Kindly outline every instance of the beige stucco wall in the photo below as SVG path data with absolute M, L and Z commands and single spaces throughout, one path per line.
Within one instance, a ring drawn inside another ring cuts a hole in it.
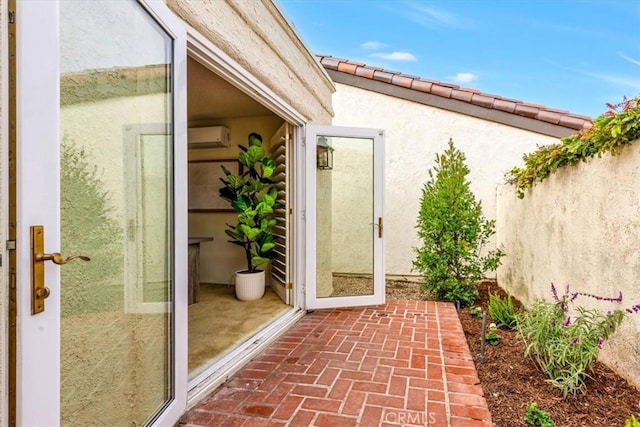
M 333 171 L 329 170 L 316 170 L 316 263 L 316 297 L 326 297 L 331 295 L 333 291 L 333 275 L 334 270 L 332 264 L 332 223 L 333 225 L 332 210 L 333 203 L 332 194 L 334 186 L 333 181 Z
M 509 185 L 501 189 L 498 199 L 497 239 L 505 246 L 506 256 L 497 272 L 499 283 L 528 305 L 538 298 L 550 299 L 550 283 L 555 283 L 561 290 L 568 284 L 572 290 L 607 296 L 616 296 L 621 290 L 624 298 L 622 306 L 606 303 L 598 303 L 588 298 L 581 298 L 579 303 L 604 310 L 629 307 L 640 302 L 640 167 L 640 142 L 623 149 L 619 156 L 606 155 L 578 165 L 560 170 L 528 192 L 523 200 L 517 199 L 514 188 Z M 628 315 L 616 334 L 605 344 L 600 359 L 640 388 L 640 340 L 640 314 Z
M 414 256 L 413 248 L 419 244 L 415 230 L 422 188 L 428 177 L 428 170 L 432 167 L 436 153 L 440 153 L 446 148 L 449 138 L 453 138 L 455 145 L 465 153 L 470 171 L 469 178 L 472 190 L 482 203 L 485 217 L 496 218 L 495 194 L 497 186 L 503 182 L 504 173 L 520 162 L 523 154 L 533 150 L 536 146 L 557 142 L 555 138 L 460 114 L 337 83 L 337 90 L 332 101 L 335 111 L 334 125 L 379 128 L 385 130 L 385 254 L 387 274 L 400 275 L 412 274 L 411 269 Z
M 376 220 L 373 216 L 373 144 L 371 140 L 367 140 L 347 138 L 332 138 L 332 145 L 335 150 L 333 155 L 332 228 L 332 272 L 338 273 L 373 275 L 373 242 L 374 224 Z
M 332 116 L 331 95 L 334 89 L 333 84 L 315 58 L 308 50 L 271 0 L 244 1 L 240 0 L 210 1 L 176 0 L 166 0 L 167 5 L 179 16 L 196 29 L 289 104 L 315 124 L 329 124 Z

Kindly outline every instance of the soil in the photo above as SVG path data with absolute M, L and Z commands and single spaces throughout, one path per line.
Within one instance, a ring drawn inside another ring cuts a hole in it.
M 592 379 L 588 381 L 586 392 L 582 394 L 572 395 L 563 400 L 560 391 L 546 382 L 544 375 L 531 360 L 523 358 L 524 349 L 514 330 L 500 330 L 501 340 L 498 346 L 487 345 L 485 349 L 485 362 L 481 363 L 480 351 L 481 319 L 475 318 L 469 313 L 470 308 L 462 308 L 458 314 L 471 352 L 474 358 L 477 370 L 495 427 L 526 426 L 524 415 L 529 404 L 536 401 L 539 408 L 547 412 L 558 427 L 582 427 L 587 426 L 610 427 L 623 427 L 626 419 L 640 412 L 640 392 L 606 366 L 596 362 Z M 425 295 L 421 293 L 419 284 L 405 282 L 387 281 L 387 299 L 425 299 Z M 505 292 L 493 281 L 484 281 L 479 284 L 480 298 L 473 304 L 487 311 L 488 292 L 495 293 L 506 296 Z M 488 315 L 487 324 L 492 321 Z M 516 300 L 517 307 L 521 304 Z

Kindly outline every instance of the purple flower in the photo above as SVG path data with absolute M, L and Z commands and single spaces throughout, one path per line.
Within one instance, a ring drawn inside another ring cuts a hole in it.
M 576 292 L 572 294 L 571 297 L 569 301 L 572 302 L 578 297 L 578 292 Z
M 599 338 L 597 344 L 598 348 L 601 349 L 602 349 L 602 345 L 604 341 L 602 338 Z
M 565 302 L 563 300 L 561 303 L 560 301 L 560 306 L 563 311 L 564 312 L 566 313 L 567 312 L 567 308 L 568 308 Z
M 630 314 L 631 314 L 635 313 L 640 312 L 640 304 L 637 304 L 629 308 L 628 308 L 624 310 Z
M 552 295 L 555 301 L 558 302 L 559 302 L 559 300 L 556 288 L 554 284 L 552 283 L 551 282 L 551 287 Z
M 568 316 L 562 326 L 564 328 L 568 327 L 571 323 L 571 318 L 572 317 Z
M 565 296 L 569 294 L 570 292 L 569 284 L 567 284 L 565 288 Z
M 623 296 L 621 291 L 620 290 L 618 298 L 615 300 L 620 303 L 621 301 L 622 303 Z
M 574 337 L 570 344 L 571 345 L 575 345 L 579 343 L 580 342 L 580 338 L 578 337 Z

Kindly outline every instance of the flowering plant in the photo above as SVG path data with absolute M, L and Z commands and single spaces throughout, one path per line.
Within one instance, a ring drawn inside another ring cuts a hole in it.
M 499 344 L 501 337 L 501 335 L 497 333 L 498 329 L 497 325 L 495 323 L 491 323 L 489 326 L 488 331 L 485 336 L 485 341 L 489 343 L 490 345 L 495 346 Z
M 631 143 L 640 137 L 640 95 L 630 99 L 624 97 L 622 102 L 618 104 L 607 104 L 608 111 L 594 119 L 592 126 L 573 135 L 561 138 L 561 143 L 539 147 L 536 151 L 523 155 L 524 167 L 515 167 L 505 175 L 507 183 L 515 184 L 517 192 L 519 198 L 523 198 L 526 190 L 547 178 L 550 174 L 563 167 L 573 165 L 608 152 L 614 155 L 618 154 L 623 146 Z
M 569 307 L 581 296 L 593 298 L 602 301 L 619 303 L 623 300 L 621 292 L 617 297 L 605 297 L 579 292 L 571 292 L 567 285 L 564 295 L 559 296 L 553 283 L 551 287 L 553 298 L 553 302 L 536 301 L 530 309 L 518 316 L 517 329 L 519 335 L 525 344 L 525 356 L 531 357 L 546 375 L 552 385 L 561 389 L 563 397 L 584 390 L 586 380 L 592 370 L 592 366 L 603 343 L 619 326 L 625 315 L 624 311 L 618 309 L 605 315 L 596 309 L 587 309 L 579 305 L 572 311 Z M 626 310 L 632 312 L 640 310 L 639 305 Z

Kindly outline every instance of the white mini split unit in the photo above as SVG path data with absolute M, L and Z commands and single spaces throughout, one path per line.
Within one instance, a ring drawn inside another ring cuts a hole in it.
M 192 149 L 215 148 L 230 147 L 230 132 L 227 127 L 219 126 L 213 127 L 206 127 L 188 128 L 188 147 Z

